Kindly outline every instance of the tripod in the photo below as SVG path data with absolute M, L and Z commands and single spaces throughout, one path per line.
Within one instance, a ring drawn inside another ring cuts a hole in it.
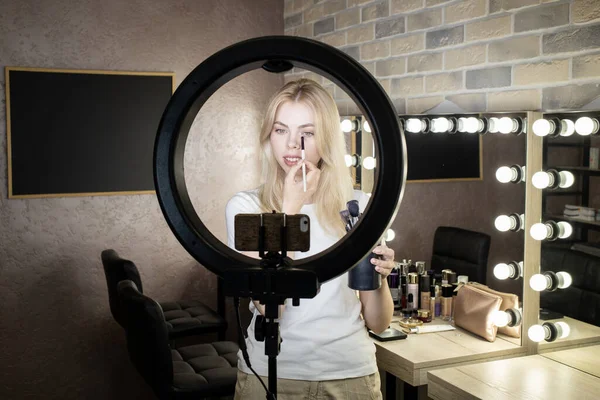
M 259 267 L 242 267 L 227 269 L 224 274 L 224 290 L 226 296 L 241 297 L 249 297 L 265 305 L 264 316 L 257 316 L 255 323 L 255 340 L 265 342 L 265 354 L 268 358 L 268 385 L 267 400 L 272 394 L 276 399 L 277 393 L 277 363 L 276 359 L 280 351 L 281 340 L 278 319 L 279 306 L 284 304 L 286 298 L 292 298 L 292 306 L 299 306 L 301 298 L 313 298 L 318 293 L 319 283 L 316 275 L 313 271 L 291 267 L 291 260 L 287 255 L 288 241 L 288 229 L 286 221 L 284 213 L 280 228 L 280 251 L 269 251 L 265 253 L 265 240 L 267 232 L 261 216 L 258 239 L 258 250 L 261 261 Z

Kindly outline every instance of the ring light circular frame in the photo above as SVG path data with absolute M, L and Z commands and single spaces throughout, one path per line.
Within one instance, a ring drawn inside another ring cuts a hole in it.
M 284 36 L 266 36 L 243 41 L 228 47 L 212 55 L 194 69 L 177 88 L 164 111 L 156 137 L 154 153 L 154 179 L 159 204 L 169 226 L 181 244 L 198 262 L 217 275 L 223 276 L 225 270 L 243 266 L 259 266 L 261 260 L 245 256 L 228 247 L 211 233 L 198 217 L 190 200 L 184 177 L 184 152 L 191 125 L 202 106 L 220 87 L 241 74 L 260 68 L 273 72 L 284 72 L 293 66 L 309 70 L 324 76 L 342 88 L 357 105 L 369 122 L 376 145 L 377 166 L 373 193 L 366 211 L 352 231 L 334 245 L 322 253 L 293 262 L 293 267 L 313 271 L 321 283 L 337 277 L 358 263 L 377 243 L 396 216 L 403 194 L 406 178 L 406 145 L 394 106 L 379 83 L 362 65 L 343 52 L 331 46 L 309 39 Z

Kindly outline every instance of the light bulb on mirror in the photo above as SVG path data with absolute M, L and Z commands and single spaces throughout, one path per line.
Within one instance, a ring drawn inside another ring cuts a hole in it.
M 389 242 L 390 241 L 391 241 L 395 238 L 395 234 L 394 230 L 390 229 L 389 228 L 386 232 L 385 237 L 385 241 Z
M 371 156 L 364 158 L 363 162 L 362 163 L 364 168 L 368 170 L 370 170 L 374 169 L 376 165 L 376 161 L 374 157 L 369 157 Z
M 548 229 L 544 223 L 535 223 L 530 229 L 530 235 L 536 240 L 540 241 L 546 239 L 548 235 Z
M 360 165 L 361 161 L 360 162 L 360 157 L 357 153 L 352 155 L 346 154 L 344 157 L 345 161 L 345 165 L 348 167 L 357 167 Z
M 502 166 L 497 169 L 496 174 L 496 178 L 499 182 L 504 183 L 518 183 L 524 181 L 526 174 L 525 176 L 526 167 L 522 167 L 517 165 L 509 166 Z
M 546 333 L 545 335 L 545 330 L 543 326 L 541 325 L 532 325 L 528 330 L 528 335 L 529 339 L 533 341 L 538 343 L 544 340 Z
M 513 178 L 513 173 L 510 167 L 505 166 L 499 167 L 496 172 L 496 177 L 498 181 L 502 183 L 506 183 L 510 182 Z
M 497 127 L 499 133 L 504 134 L 514 133 L 517 132 L 518 128 L 518 122 L 513 118 L 507 117 L 503 117 L 499 119 Z
M 416 133 L 424 132 L 426 130 L 427 126 L 426 121 L 416 118 L 410 118 L 406 120 L 405 125 L 405 129 L 407 132 Z
M 563 239 L 569 238 L 572 234 L 573 233 L 573 229 L 572 225 L 567 222 L 563 221 L 561 221 L 557 223 L 557 224 L 559 228 L 558 238 Z
M 508 263 L 501 263 L 497 264 L 494 268 L 493 273 L 496 278 L 500 280 L 504 280 L 509 278 L 514 280 L 518 279 L 522 276 L 523 266 L 523 262 L 512 261 Z
M 572 120 L 568 119 L 565 119 L 561 120 L 561 125 L 560 136 L 567 137 L 573 135 L 575 131 L 575 124 Z
M 345 164 L 348 167 L 352 166 L 353 162 L 353 156 L 347 154 L 344 156 Z
M 536 342 L 540 342 L 544 340 L 548 342 L 552 342 L 558 339 L 562 339 L 568 337 L 570 333 L 570 326 L 566 323 L 562 321 L 556 322 L 545 322 L 541 325 L 533 325 L 529 328 L 528 332 L 528 336 L 532 341 Z
M 365 132 L 371 133 L 371 129 L 369 124 L 368 121 L 365 120 L 363 123 L 363 128 Z
M 532 182 L 533 186 L 539 189 L 544 189 L 550 186 L 553 182 L 553 178 L 551 175 L 544 171 L 540 171 L 535 173 L 532 177 Z
M 575 125 L 573 121 L 569 119 L 549 118 L 551 119 L 539 119 L 534 122 L 533 127 L 533 131 L 537 136 L 546 137 L 544 136 L 555 137 L 559 135 L 566 137 L 571 136 L 575 131 Z
M 344 119 L 340 124 L 342 132 L 347 133 L 352 132 L 350 131 L 356 130 L 357 124 L 353 121 L 349 119 Z
M 567 323 L 562 321 L 558 321 L 553 324 L 558 328 L 559 332 L 558 339 L 562 339 L 568 337 L 570 334 L 570 327 Z
M 551 169 L 547 171 L 539 171 L 535 173 L 532 177 L 532 182 L 533 186 L 539 189 L 543 189 L 550 188 L 550 189 L 565 188 L 571 187 L 574 183 L 575 179 L 574 174 L 568 171 L 559 171 Z
M 466 118 L 465 125 L 465 129 L 467 133 L 478 133 L 482 131 L 483 129 L 483 122 L 478 118 L 472 117 L 468 117 L 470 118 Z
M 575 125 L 575 130 L 578 134 L 583 136 L 587 136 L 598 133 L 598 131 L 600 126 L 597 119 L 588 117 L 581 117 L 576 120 Z
M 558 239 L 566 239 L 572 235 L 573 229 L 571 225 L 567 222 L 563 221 L 557 222 L 552 221 L 548 221 L 544 223 L 539 223 L 533 224 L 530 230 L 530 234 L 532 238 L 539 241 L 546 240 L 552 241 Z
M 559 174 L 559 187 L 562 188 L 567 188 L 571 187 L 574 183 L 575 182 L 575 178 L 574 174 L 569 171 L 560 171 Z
M 500 232 L 505 232 L 509 230 L 514 231 L 519 231 L 523 226 L 523 214 L 519 215 L 520 214 L 511 214 L 509 215 L 501 215 L 496 218 L 494 223 L 497 230 L 502 231 Z
M 545 275 L 541 274 L 534 274 L 530 279 L 529 283 L 531 288 L 535 291 L 540 292 L 545 290 L 548 286 L 548 281 Z
M 438 117 L 440 118 L 435 118 L 431 120 L 431 132 L 436 133 L 442 133 L 452 131 L 454 128 L 454 122 L 450 119 L 443 117 Z
M 487 121 L 489 121 L 488 126 L 488 132 L 493 133 L 498 133 L 499 131 L 499 121 L 500 119 L 496 117 L 492 117 Z
M 572 278 L 570 274 L 564 271 L 560 271 L 555 273 L 551 271 L 546 271 L 543 273 L 531 275 L 533 276 L 530 279 L 530 287 L 535 291 L 541 292 L 545 290 L 552 292 L 558 289 L 564 289 L 570 286 L 572 282 Z
M 556 274 L 559 281 L 558 285 L 558 289 L 564 289 L 569 287 L 572 283 L 572 277 L 568 272 L 562 271 L 560 271 L 556 273 Z
M 492 313 L 492 323 L 498 327 L 502 327 L 507 326 L 512 327 L 520 325 L 522 320 L 522 312 L 518 309 L 514 308 L 510 308 L 505 310 L 498 310 Z
M 499 327 L 503 327 L 507 326 L 510 321 L 510 316 L 504 311 L 498 310 L 493 312 L 492 317 L 492 322 L 495 326 Z
M 549 120 L 545 119 L 537 119 L 533 124 L 533 130 L 534 134 L 538 136 L 543 137 L 550 135 L 555 129 L 555 125 L 554 121 Z

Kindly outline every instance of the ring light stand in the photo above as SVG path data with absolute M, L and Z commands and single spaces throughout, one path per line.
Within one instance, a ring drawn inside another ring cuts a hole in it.
M 355 265 L 373 248 L 396 216 L 403 193 L 406 177 L 406 146 L 395 109 L 387 95 L 376 79 L 358 62 L 337 48 L 309 39 L 284 36 L 268 36 L 246 40 L 228 47 L 209 57 L 192 71 L 177 88 L 164 111 L 158 130 L 154 150 L 154 178 L 158 200 L 165 219 L 178 240 L 195 259 L 209 270 L 224 279 L 226 296 L 251 297 L 265 304 L 265 351 L 269 357 L 269 391 L 276 395 L 276 357 L 279 351 L 279 335 L 277 321 L 278 305 L 290 297 L 296 305 L 299 298 L 312 298 L 317 294 L 319 285 L 342 274 Z M 374 180 L 374 194 L 363 217 L 350 233 L 324 253 L 293 262 L 287 258 L 274 267 L 262 268 L 263 261 L 242 255 L 229 248 L 210 232 L 195 212 L 186 187 L 184 175 L 184 150 L 192 122 L 203 105 L 221 86 L 243 73 L 260 68 L 273 73 L 286 72 L 293 67 L 302 68 L 322 75 L 341 87 L 358 106 L 369 122 L 376 145 L 377 168 Z

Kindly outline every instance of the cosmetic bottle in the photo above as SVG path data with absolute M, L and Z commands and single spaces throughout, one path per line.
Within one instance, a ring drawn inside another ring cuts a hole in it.
M 430 279 L 429 275 L 423 274 L 425 275 L 420 275 L 420 301 L 419 308 L 428 310 L 430 307 Z
M 444 284 L 442 286 L 441 311 L 442 315 L 442 319 L 446 321 L 450 321 L 452 316 L 452 310 L 453 292 L 454 288 L 452 285 Z
M 447 284 L 448 284 L 448 274 L 453 272 L 452 270 L 448 269 L 444 269 L 440 272 L 442 273 L 441 281 L 442 285 Z
M 435 318 L 441 317 L 441 286 L 436 284 L 435 289 L 435 312 L 433 316 Z
M 457 276 L 456 272 L 452 271 L 447 274 L 447 283 L 451 285 L 456 284 L 457 282 Z
M 416 268 L 416 272 L 420 275 L 426 274 L 425 273 L 425 262 L 423 261 L 417 261 L 415 264 Z
M 406 274 L 402 274 L 401 276 L 400 274 L 400 288 L 399 292 L 400 304 L 401 309 L 403 309 L 407 308 L 407 281 L 406 283 L 407 278 Z
M 435 285 L 431 285 L 430 288 L 430 308 L 429 306 L 430 314 L 432 321 L 435 317 L 435 306 L 436 304 Z
M 430 313 L 428 309 L 419 309 L 417 319 L 425 323 L 433 321 L 432 320 Z
M 407 298 L 408 300 L 408 295 L 412 294 L 413 304 L 410 304 L 410 299 L 409 301 L 408 308 L 417 308 L 419 300 L 419 284 L 418 280 L 419 276 L 416 272 L 409 272 L 407 278 L 407 291 L 408 293 Z
M 390 289 L 391 294 L 395 309 L 400 308 L 399 295 L 399 279 L 398 268 L 393 268 L 390 274 L 387 279 L 388 279 L 388 285 Z
M 413 294 L 412 293 L 408 293 L 407 298 L 407 308 L 411 310 L 415 309 L 414 298 Z

